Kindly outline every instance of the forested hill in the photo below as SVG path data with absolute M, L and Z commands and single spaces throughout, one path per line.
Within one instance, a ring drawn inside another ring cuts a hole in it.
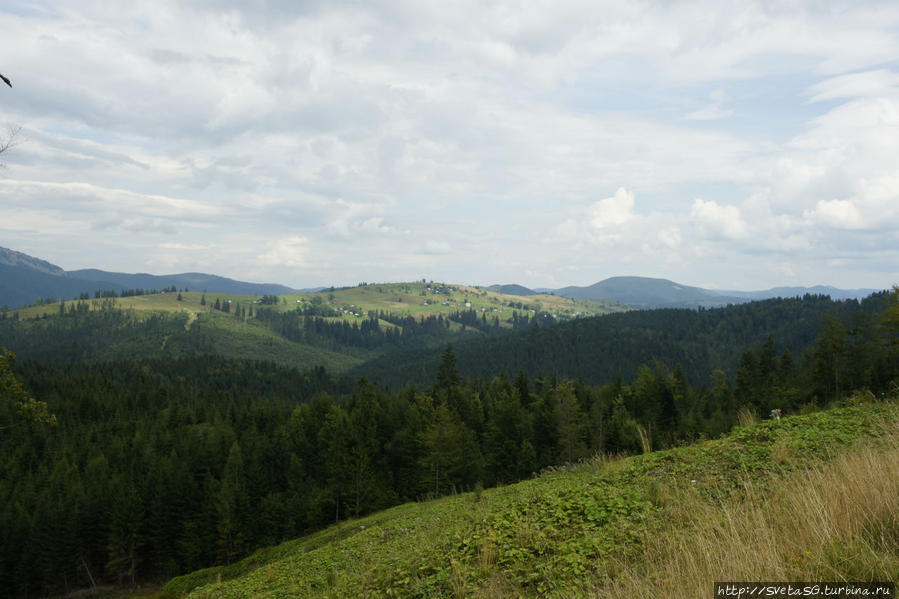
M 862 300 L 833 301 L 829 297 L 807 295 L 801 298 L 774 299 L 714 309 L 669 309 L 627 312 L 576 320 L 551 327 L 541 327 L 509 335 L 461 342 L 453 346 L 459 370 L 466 376 L 487 378 L 503 373 L 513 376 L 521 369 L 533 374 L 581 379 L 590 384 L 602 384 L 618 376 L 629 379 L 635 376 L 640 365 L 659 362 L 670 368 L 680 364 L 693 384 L 704 382 L 713 370 L 720 369 L 733 376 L 743 353 L 772 337 L 777 349 L 789 351 L 798 362 L 804 351 L 816 341 L 822 323 L 828 313 L 838 317 L 847 343 L 853 343 L 853 332 L 884 310 L 890 294 L 883 292 Z M 436 374 L 442 350 L 434 349 L 390 354 L 370 361 L 352 370 L 351 374 L 367 377 L 389 386 L 402 386 L 412 378 L 418 382 L 431 381 Z
M 116 289 L 130 289 L 134 288 L 155 289 L 170 287 L 185 288 L 205 291 L 209 293 L 254 294 L 282 294 L 293 293 L 297 290 L 279 284 L 253 283 L 240 281 L 216 275 L 195 272 L 165 275 L 154 275 L 143 273 L 132 274 L 128 273 L 111 272 L 95 269 L 70 270 L 70 275 L 76 278 L 108 282 Z

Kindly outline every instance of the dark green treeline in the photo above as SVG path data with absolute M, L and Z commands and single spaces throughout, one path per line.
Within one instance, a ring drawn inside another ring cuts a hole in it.
M 617 376 L 632 380 L 641 365 L 660 361 L 671 368 L 679 364 L 691 382 L 702 383 L 711 371 L 719 369 L 733 377 L 746 349 L 764 343 L 768 336 L 773 336 L 781 350 L 789 350 L 798 361 L 805 349 L 815 343 L 821 324 L 829 314 L 843 322 L 849 337 L 855 330 L 868 329 L 884 310 L 891 294 L 883 292 L 862 300 L 833 301 L 827 296 L 807 295 L 803 297 L 766 300 L 713 309 L 670 309 L 635 311 L 578 319 L 552 326 L 536 327 L 520 333 L 453 341 L 460 372 L 471 378 L 488 378 L 504 372 L 510 377 L 522 369 L 533 375 L 581 378 L 591 384 L 603 384 Z M 413 377 L 418 384 L 428 384 L 439 366 L 442 348 L 390 354 L 372 360 L 352 370 L 352 374 L 369 378 L 394 388 L 401 388 Z

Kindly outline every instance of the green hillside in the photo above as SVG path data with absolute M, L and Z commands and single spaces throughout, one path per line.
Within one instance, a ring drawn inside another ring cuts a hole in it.
M 290 311 L 307 304 L 323 305 L 346 317 L 353 317 L 351 312 L 363 317 L 371 310 L 418 316 L 472 310 L 491 319 L 497 317 L 505 327 L 515 311 L 547 312 L 560 320 L 623 311 L 623 307 L 613 302 L 599 302 L 571 299 L 553 295 L 542 294 L 523 297 L 518 295 L 504 294 L 468 286 L 419 281 L 402 283 L 362 284 L 355 287 L 333 288 L 319 292 L 277 295 L 277 302 L 269 306 L 280 311 Z M 118 302 L 124 307 L 140 310 L 167 310 L 210 311 L 216 299 L 233 302 L 246 306 L 259 302 L 261 295 L 190 292 L 181 293 L 183 302 L 176 301 L 178 294 L 174 292 L 118 298 Z M 39 314 L 51 313 L 59 305 L 54 301 L 51 305 L 12 309 L 9 314 L 19 313 L 23 319 Z M 200 299 L 205 296 L 210 303 L 206 306 L 200 306 Z
M 259 552 L 233 565 L 211 568 L 173 579 L 163 588 L 163 597 L 344 597 L 663 596 L 706 597 L 714 580 L 896 580 L 899 575 L 899 540 L 896 516 L 899 511 L 899 453 L 895 430 L 899 419 L 896 397 L 888 401 L 864 403 L 740 427 L 722 439 L 621 459 L 595 458 L 513 485 L 398 506 Z M 708 552 L 717 537 L 743 558 L 727 555 L 723 563 Z M 709 562 L 707 570 L 695 569 L 678 576 L 679 561 Z
M 441 314 L 472 310 L 490 320 L 496 317 L 504 327 L 509 326 L 508 321 L 515 311 L 547 312 L 560 320 L 623 311 L 623 307 L 614 302 L 577 300 L 546 294 L 532 295 L 525 297 L 515 294 L 504 294 L 484 289 L 461 285 L 420 281 L 397 283 L 369 284 L 364 283 L 355 287 L 326 290 L 313 294 L 287 295 L 282 298 L 287 305 L 298 302 L 311 301 L 317 296 L 341 310 L 353 310 L 364 315 L 368 310 L 385 311 L 412 315 Z
M 705 382 L 712 371 L 719 369 L 730 375 L 735 373 L 746 350 L 758 346 L 771 336 L 780 351 L 788 350 L 797 365 L 802 359 L 803 353 L 816 343 L 822 322 L 834 318 L 840 319 L 844 346 L 870 343 L 870 338 L 857 332 L 878 320 L 892 297 L 884 291 L 863 300 L 834 301 L 825 296 L 767 300 L 713 309 L 668 309 L 631 311 L 569 321 L 550 327 L 531 327 L 511 335 L 462 340 L 453 345 L 459 370 L 464 376 L 489 378 L 502 373 L 513 376 L 521 370 L 537 375 L 579 378 L 590 384 L 605 383 L 617 377 L 633 378 L 641 365 L 659 363 L 669 368 L 679 364 L 693 384 Z M 399 388 L 414 376 L 417 383 L 425 382 L 437 374 L 442 347 L 424 351 L 409 351 L 376 358 L 353 369 L 352 374 L 369 378 Z M 873 381 L 856 383 L 873 386 Z M 863 351 L 852 354 L 860 358 Z
M 200 304 L 201 294 L 184 293 L 180 302 L 175 293 L 42 305 L 11 311 L 0 318 L 0 344 L 23 358 L 53 361 L 98 362 L 111 360 L 215 354 L 226 357 L 273 361 L 283 365 L 304 368 L 323 366 L 334 371 L 343 371 L 375 355 L 362 349 L 347 349 L 340 351 L 289 341 L 252 319 L 239 319 Z M 224 301 L 252 302 L 247 296 L 224 296 Z
M 507 332 L 519 326 L 520 318 L 556 322 L 623 309 L 610 304 L 577 301 L 551 296 L 534 296 L 525 302 L 519 296 L 508 296 L 463 286 L 420 282 L 361 286 L 313 293 L 277 296 L 170 291 L 121 297 L 45 303 L 0 313 L 0 344 L 28 359 L 95 362 L 126 357 L 132 359 L 203 354 L 271 361 L 301 368 L 323 366 L 337 373 L 393 350 L 439 347 L 451 341 Z

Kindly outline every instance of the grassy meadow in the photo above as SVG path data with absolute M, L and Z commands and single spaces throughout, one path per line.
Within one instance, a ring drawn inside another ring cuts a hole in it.
M 160 591 L 160 597 L 671 597 L 708 597 L 714 580 L 896 580 L 899 576 L 899 406 L 895 397 L 889 401 L 863 403 L 741 426 L 725 437 L 688 446 L 631 457 L 599 457 L 549 472 L 515 485 L 467 492 L 420 503 L 406 504 L 356 520 L 347 521 L 302 538 L 260 551 L 236 564 L 211 568 L 173 579 Z
M 577 301 L 553 295 L 543 294 L 528 296 L 505 295 L 469 286 L 419 281 L 400 283 L 366 284 L 354 287 L 326 290 L 316 293 L 279 296 L 281 300 L 281 309 L 291 309 L 299 303 L 310 302 L 318 295 L 325 304 L 343 312 L 353 312 L 365 316 L 369 310 L 373 310 L 407 314 L 420 318 L 433 314 L 447 314 L 471 309 L 486 315 L 489 320 L 497 316 L 504 327 L 515 311 L 545 311 L 561 318 L 596 315 L 625 310 L 623 306 L 609 302 Z
M 366 317 L 369 310 L 390 312 L 422 318 L 433 314 L 447 314 L 471 309 L 486 314 L 488 318 L 498 317 L 503 327 L 515 311 L 545 311 L 562 318 L 597 315 L 626 310 L 616 303 L 576 300 L 545 294 L 526 296 L 505 295 L 467 286 L 417 282 L 403 283 L 371 284 L 303 294 L 290 294 L 278 296 L 278 303 L 270 306 L 280 311 L 289 311 L 319 298 L 322 304 L 338 312 L 334 318 L 349 320 Z M 157 311 L 168 312 L 211 313 L 216 300 L 231 302 L 232 308 L 257 306 L 261 296 L 190 291 L 180 293 L 170 292 L 120 298 L 115 299 L 117 307 L 133 310 L 139 314 Z M 59 302 L 10 310 L 10 314 L 18 313 L 20 318 L 27 319 L 59 313 Z M 93 306 L 100 306 L 102 299 L 85 300 Z M 202 305 L 201 300 L 205 295 L 206 305 Z M 394 326 L 382 321 L 382 326 Z

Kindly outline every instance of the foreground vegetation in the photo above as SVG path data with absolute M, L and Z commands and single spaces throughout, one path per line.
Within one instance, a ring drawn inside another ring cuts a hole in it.
M 404 505 L 260 552 L 240 563 L 176 578 L 164 587 L 164 596 L 218 597 L 325 597 L 376 596 L 445 597 L 554 596 L 561 597 L 708 596 L 712 580 L 895 580 L 899 572 L 899 541 L 896 516 L 899 511 L 899 453 L 895 432 L 899 411 L 894 400 L 852 406 L 741 427 L 725 438 L 625 459 L 594 458 L 511 486 L 467 493 L 420 504 Z
M 604 596 L 622 598 L 656 596 L 708 597 L 708 582 L 728 580 L 841 581 L 896 581 L 899 577 L 899 440 L 894 427 L 883 435 L 882 443 L 864 445 L 837 455 L 833 461 L 818 463 L 778 480 L 775 486 L 748 481 L 738 495 L 722 500 L 705 500 L 692 488 L 677 488 L 665 498 L 660 515 L 665 523 L 642 539 L 645 550 L 640 562 L 621 563 L 618 578 L 602 588 Z M 783 464 L 796 459 L 789 445 L 774 445 L 772 458 Z

